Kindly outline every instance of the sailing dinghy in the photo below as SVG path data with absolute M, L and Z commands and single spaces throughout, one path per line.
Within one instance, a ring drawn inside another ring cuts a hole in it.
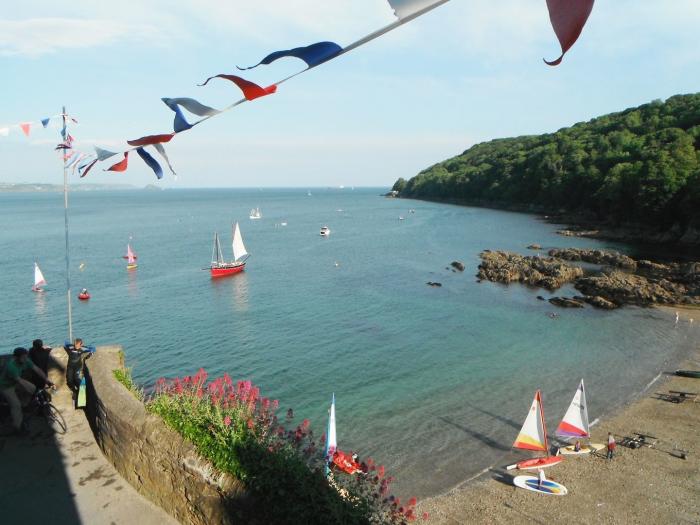
M 527 417 L 512 447 L 525 450 L 538 451 L 544 451 L 547 455 L 544 457 L 538 457 L 520 461 L 512 465 L 505 467 L 509 470 L 514 469 L 532 469 L 549 467 L 561 462 L 563 458 L 560 456 L 550 456 L 540 390 L 537 390 Z
M 249 255 L 245 248 L 238 223 L 235 223 L 233 231 L 232 251 L 234 259 L 230 262 L 225 262 L 219 240 L 218 233 L 215 233 L 212 254 L 212 260 L 209 268 L 207 268 L 210 272 L 212 278 L 232 275 L 243 271 Z
M 43 275 L 37 263 L 35 261 L 34 266 L 34 284 L 32 287 L 32 291 L 37 292 L 41 292 L 45 291 L 40 287 L 47 284 Z
M 587 410 L 587 406 L 583 379 L 582 379 L 564 417 L 555 432 L 557 436 L 567 439 L 590 439 L 589 423 Z M 601 444 L 593 444 L 589 443 L 581 446 L 578 451 L 574 445 L 559 448 L 559 453 L 565 455 L 576 455 L 589 454 L 605 447 Z
M 329 416 L 327 430 L 327 437 L 325 450 L 324 454 L 327 460 L 326 471 L 326 476 L 330 471 L 331 466 L 345 473 L 352 475 L 358 473 L 362 473 L 360 466 L 353 456 L 337 449 L 337 440 L 335 416 L 335 397 L 333 393 L 331 406 L 329 412 Z
M 137 257 L 135 253 L 132 250 L 129 243 L 127 245 L 127 253 L 123 258 L 127 259 L 127 270 L 131 270 L 136 269 L 138 265 L 137 265 L 136 261 Z

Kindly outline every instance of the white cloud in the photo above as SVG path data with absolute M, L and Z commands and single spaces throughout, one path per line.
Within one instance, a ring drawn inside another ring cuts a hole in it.
M 153 26 L 141 24 L 129 24 L 106 19 L 42 18 L 32 18 L 24 20 L 0 20 L 0 56 L 20 55 L 34 57 L 73 48 L 86 48 L 112 44 L 119 41 L 128 41 L 157 43 L 162 40 L 162 33 Z

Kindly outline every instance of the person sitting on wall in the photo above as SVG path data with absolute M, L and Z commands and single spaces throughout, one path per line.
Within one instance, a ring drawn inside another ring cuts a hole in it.
M 41 369 L 47 377 L 48 374 L 49 356 L 52 348 L 48 346 L 44 346 L 42 339 L 35 339 L 32 344 L 32 346 L 29 351 L 29 358 L 34 365 Z M 33 372 L 32 383 L 38 388 L 42 388 L 44 385 L 44 379 L 39 375 Z
M 22 404 L 18 395 L 18 390 L 24 391 L 31 396 L 36 390 L 35 385 L 22 377 L 27 372 L 31 371 L 43 379 L 44 385 L 53 386 L 44 372 L 29 359 L 27 348 L 19 347 L 14 350 L 12 358 L 8 361 L 0 377 L 0 392 L 7 401 L 10 408 L 14 432 L 19 435 L 26 435 L 28 431 L 23 420 Z

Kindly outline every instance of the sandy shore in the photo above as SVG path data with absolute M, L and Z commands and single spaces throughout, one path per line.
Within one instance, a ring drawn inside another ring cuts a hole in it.
M 593 442 L 605 443 L 609 431 L 619 440 L 636 432 L 645 433 L 658 438 L 655 446 L 632 449 L 618 446 L 614 460 L 605 459 L 604 454 L 566 458 L 564 462 L 547 470 L 547 476 L 567 486 L 569 494 L 563 497 L 543 495 L 516 488 L 511 483 L 513 471 L 494 468 L 477 481 L 443 495 L 420 502 L 419 510 L 430 514 L 430 523 L 441 524 L 485 523 L 561 523 L 574 524 L 595 523 L 700 524 L 700 399 L 677 404 L 658 399 L 656 394 L 674 390 L 700 393 L 700 380 L 665 374 L 642 397 L 630 403 L 602 421 L 591 430 Z M 680 368 L 700 370 L 700 350 L 696 350 Z M 682 323 L 695 316 L 695 324 L 700 325 L 700 311 L 680 310 Z M 687 459 L 680 459 L 678 449 L 688 451 Z

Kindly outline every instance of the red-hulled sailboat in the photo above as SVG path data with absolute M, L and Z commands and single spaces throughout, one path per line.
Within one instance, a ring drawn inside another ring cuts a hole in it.
M 212 262 L 208 269 L 212 278 L 232 275 L 240 272 L 244 270 L 247 259 L 249 256 L 243 243 L 242 237 L 238 223 L 236 223 L 233 229 L 233 236 L 232 247 L 234 260 L 228 263 L 224 260 L 219 240 L 218 233 L 215 233 L 212 254 Z

